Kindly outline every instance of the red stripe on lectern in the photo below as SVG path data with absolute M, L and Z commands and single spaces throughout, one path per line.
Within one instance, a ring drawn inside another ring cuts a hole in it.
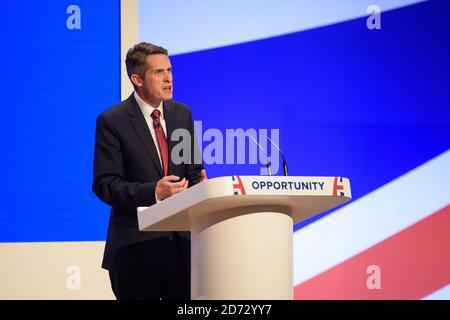
M 338 190 L 342 190 L 344 189 L 343 185 L 338 185 L 338 177 L 336 177 L 334 178 L 333 191 L 333 196 L 337 196 L 337 192 Z
M 391 237 L 330 269 L 294 287 L 294 299 L 420 299 L 450 283 L 450 204 L 442 209 Z M 380 266 L 381 289 L 368 289 L 367 282 L 373 271 L 367 273 L 367 268 L 372 265 Z M 326 255 L 326 251 L 319 254 Z

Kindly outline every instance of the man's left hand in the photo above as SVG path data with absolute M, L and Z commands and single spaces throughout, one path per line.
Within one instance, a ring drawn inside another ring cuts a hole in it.
M 201 173 L 201 177 L 200 182 L 201 182 L 208 179 L 206 173 L 205 169 L 202 169 Z

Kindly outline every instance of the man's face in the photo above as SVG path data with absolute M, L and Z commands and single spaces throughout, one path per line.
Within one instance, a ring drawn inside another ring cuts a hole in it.
M 150 55 L 146 57 L 148 68 L 141 79 L 141 87 L 140 87 L 143 98 L 149 102 L 154 106 L 158 105 L 160 101 L 169 100 L 173 98 L 172 83 L 172 67 L 168 56 L 163 54 L 159 54 L 155 55 Z

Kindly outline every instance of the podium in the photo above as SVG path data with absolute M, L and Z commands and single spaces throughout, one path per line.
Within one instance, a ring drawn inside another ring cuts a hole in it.
M 152 206 L 138 208 L 139 230 L 144 231 L 191 231 L 191 299 L 240 300 L 293 299 L 293 264 L 292 259 L 293 225 L 351 200 L 350 183 L 348 179 L 339 177 L 232 176 L 209 179 Z

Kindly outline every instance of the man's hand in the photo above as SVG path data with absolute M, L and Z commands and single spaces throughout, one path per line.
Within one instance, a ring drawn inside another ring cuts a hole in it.
M 201 182 L 208 179 L 206 173 L 205 169 L 202 169 L 201 173 L 201 177 L 200 182 Z
M 189 181 L 184 178 L 181 181 L 177 182 L 180 178 L 178 176 L 170 175 L 171 176 L 166 176 L 161 179 L 157 182 L 156 189 L 156 195 L 159 200 L 163 200 L 169 197 L 186 189 L 187 189 Z

